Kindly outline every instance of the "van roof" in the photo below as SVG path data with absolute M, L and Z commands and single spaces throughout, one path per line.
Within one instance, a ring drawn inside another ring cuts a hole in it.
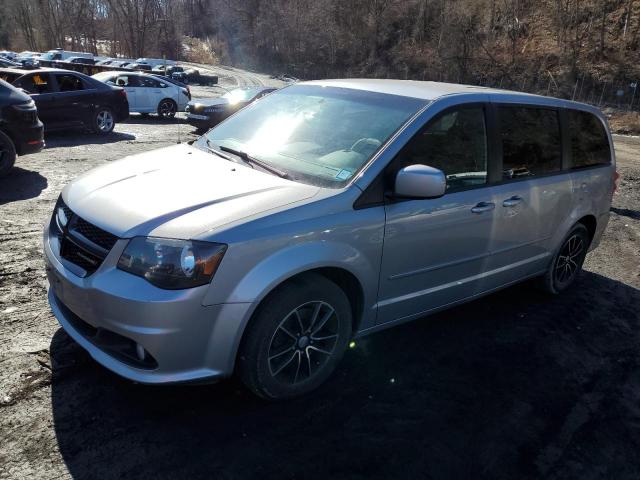
M 542 104 L 584 109 L 596 112 L 599 110 L 591 106 L 572 101 L 521 92 L 486 87 L 430 81 L 400 80 L 387 79 L 329 79 L 304 82 L 300 84 L 327 86 L 370 91 L 379 93 L 411 97 L 431 101 L 447 95 L 476 94 L 482 94 L 496 96 L 510 97 L 512 102 L 514 97 L 524 103 Z

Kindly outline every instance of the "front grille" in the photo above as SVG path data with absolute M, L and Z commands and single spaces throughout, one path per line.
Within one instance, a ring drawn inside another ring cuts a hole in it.
M 60 197 L 56 205 L 50 226 L 50 231 L 58 237 L 60 244 L 60 257 L 83 269 L 88 276 L 98 269 L 119 238 L 97 227 L 78 216 L 68 207 L 64 203 Z M 62 208 L 66 217 L 66 225 L 59 217 L 58 212 Z
M 81 234 L 94 243 L 108 250 L 112 249 L 118 238 L 114 235 L 99 228 L 83 219 L 78 217 L 72 229 L 72 230 Z
M 89 273 L 93 273 L 101 264 L 104 258 L 85 248 L 67 235 L 62 238 L 60 253 L 61 257 L 80 267 Z

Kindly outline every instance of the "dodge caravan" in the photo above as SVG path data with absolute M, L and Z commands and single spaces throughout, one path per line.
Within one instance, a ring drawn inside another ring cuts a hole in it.
M 570 287 L 580 272 L 586 253 L 597 246 L 606 227 L 616 178 L 612 141 L 604 116 L 594 107 L 562 100 L 512 92 L 440 83 L 385 80 L 334 80 L 299 83 L 277 91 L 233 115 L 190 145 L 181 144 L 123 159 L 93 170 L 64 187 L 44 236 L 50 306 L 63 328 L 103 366 L 130 380 L 150 384 L 215 380 L 235 373 L 257 394 L 270 400 L 297 396 L 317 387 L 330 376 L 351 340 L 479 297 L 533 277 L 550 292 L 559 293 Z

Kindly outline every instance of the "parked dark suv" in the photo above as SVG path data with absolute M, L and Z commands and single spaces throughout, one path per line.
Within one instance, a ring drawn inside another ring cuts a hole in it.
M 29 93 L 35 102 L 38 109 L 39 116 L 47 130 L 74 127 L 85 127 L 99 134 L 107 134 L 112 131 L 116 123 L 129 117 L 129 106 L 125 91 L 121 87 L 110 86 L 81 73 L 61 69 L 44 68 L 29 72 L 13 69 L 0 69 L 0 78 Z
M 8 173 L 14 164 L 16 156 L 40 151 L 44 147 L 43 134 L 43 124 L 39 119 L 34 101 L 26 94 L 6 82 L 0 80 L 0 177 Z

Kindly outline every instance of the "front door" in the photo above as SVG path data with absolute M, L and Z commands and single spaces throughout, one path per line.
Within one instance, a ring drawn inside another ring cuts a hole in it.
M 488 153 L 484 104 L 449 109 L 428 123 L 404 148 L 390 166 L 388 175 L 392 178 L 399 168 L 414 164 L 425 164 L 442 170 L 447 175 L 447 192 L 439 199 L 394 200 L 386 204 L 386 220 L 378 304 L 378 322 L 384 323 L 410 318 L 481 293 L 483 286 L 482 277 L 489 259 L 492 234 L 495 227 L 496 208 L 493 189 L 488 182 Z

